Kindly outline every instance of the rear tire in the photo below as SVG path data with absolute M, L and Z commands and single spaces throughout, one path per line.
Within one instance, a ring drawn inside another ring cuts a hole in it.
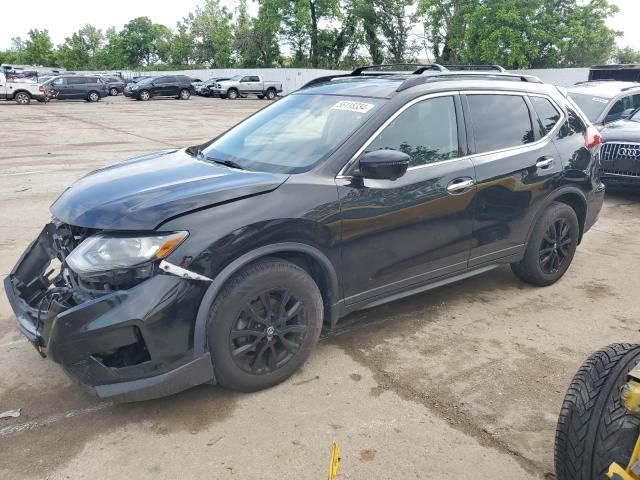
M 26 105 L 30 104 L 31 100 L 31 96 L 29 93 L 25 92 L 17 92 L 14 97 L 15 102 L 20 105 Z
M 189 99 L 191 95 L 190 91 L 186 89 L 182 89 L 179 94 L 178 99 L 183 100 L 189 100 Z
M 266 93 L 266 98 L 269 100 L 273 100 L 276 98 L 277 94 L 276 90 L 271 88 L 272 89 L 268 89 Z
M 305 362 L 316 344 L 321 330 L 323 318 L 323 301 L 318 286 L 306 271 L 295 264 L 276 258 L 266 258 L 246 267 L 232 277 L 220 293 L 211 307 L 208 323 L 208 341 L 216 378 L 223 387 L 237 391 L 250 392 L 271 387 L 287 379 Z
M 545 210 L 537 221 L 526 248 L 524 258 L 520 262 L 511 264 L 512 271 L 523 281 L 537 286 L 545 286 L 553 284 L 563 276 L 569 267 L 575 254 L 578 242 L 580 231 L 579 223 L 575 211 L 565 203 L 553 202 Z
M 87 99 L 85 99 L 89 102 L 96 102 L 100 100 L 100 96 L 98 92 L 94 91 L 90 91 L 87 96 Z
M 598 480 L 606 478 L 606 473 L 611 463 L 615 462 L 625 468 L 629 462 L 633 448 L 640 432 L 640 417 L 628 412 L 620 400 L 620 388 L 625 382 L 627 373 L 640 362 L 640 345 L 622 344 L 614 344 L 592 354 L 583 364 L 574 377 L 563 402 L 556 432 L 555 447 L 555 467 L 557 480 Z

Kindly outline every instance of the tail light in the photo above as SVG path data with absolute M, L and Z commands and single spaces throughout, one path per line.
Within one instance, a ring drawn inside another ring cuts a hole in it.
M 599 131 L 593 126 L 589 126 L 585 133 L 585 146 L 587 149 L 591 149 L 597 146 L 602 144 L 602 137 Z
M 44 85 L 39 85 L 38 89 L 40 92 L 44 92 L 45 90 L 45 89 Z

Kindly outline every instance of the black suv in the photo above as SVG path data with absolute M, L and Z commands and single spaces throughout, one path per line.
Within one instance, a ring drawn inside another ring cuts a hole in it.
M 50 97 L 54 97 L 59 100 L 83 99 L 89 102 L 96 102 L 109 95 L 107 83 L 100 77 L 96 76 L 72 75 L 61 75 L 49 79 L 43 83 L 46 94 Z
M 209 381 L 244 392 L 273 386 L 289 377 L 309 357 L 323 327 L 333 328 L 344 315 L 508 265 L 521 280 L 540 286 L 553 284 L 565 273 L 585 232 L 596 222 L 605 192 L 597 174 L 600 136 L 574 104 L 553 87 L 531 77 L 506 74 L 431 72 L 425 66 L 407 74 L 377 73 L 361 68 L 349 75 L 324 77 L 268 106 L 215 139 L 199 146 L 144 155 L 94 171 L 67 188 L 50 208 L 53 219 L 28 248 L 4 282 L 20 330 L 42 354 L 61 364 L 72 377 L 101 397 L 131 400 L 163 396 Z
M 569 88 L 569 95 L 592 121 L 599 126 L 603 140 L 600 175 L 604 183 L 611 186 L 640 186 L 640 84 L 631 82 L 607 81 L 590 81 L 577 84 Z
M 192 84 L 193 79 L 187 76 L 181 75 L 168 75 L 166 76 L 152 77 L 141 80 L 131 87 L 130 95 L 137 100 L 148 100 L 154 97 L 172 97 L 183 100 L 188 100 L 195 91 Z

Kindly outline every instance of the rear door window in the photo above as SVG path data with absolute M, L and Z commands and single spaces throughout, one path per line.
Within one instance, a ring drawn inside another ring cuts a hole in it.
M 545 136 L 550 133 L 560 120 L 561 116 L 560 112 L 559 112 L 549 99 L 541 97 L 530 96 L 530 100 L 538 116 L 540 123 L 541 135 Z
M 486 94 L 467 95 L 470 112 L 470 121 L 475 140 L 477 153 L 482 153 L 499 150 L 523 145 L 534 142 L 534 134 L 529 109 L 523 97 L 519 95 Z

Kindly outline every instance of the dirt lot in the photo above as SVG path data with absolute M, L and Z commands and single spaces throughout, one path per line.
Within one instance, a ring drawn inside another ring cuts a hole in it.
M 599 222 L 585 238 L 566 277 L 556 285 L 541 290 L 520 283 L 506 267 L 463 282 L 350 316 L 340 331 L 323 339 L 305 367 L 286 383 L 270 390 L 250 395 L 232 393 L 207 385 L 164 400 L 115 406 L 84 395 L 53 362 L 42 360 L 18 333 L 6 298 L 0 295 L 0 411 L 22 408 L 20 418 L 0 421 L 0 479 L 205 478 L 326 479 L 330 443 L 336 439 L 342 447 L 342 475 L 344 479 L 474 478 L 543 478 L 552 472 L 555 422 L 566 387 L 579 364 L 593 350 L 615 341 L 640 341 L 640 304 L 637 300 L 640 270 L 640 195 L 609 195 Z M 10 103 L 0 104 L 5 134 L 0 153 L 0 272 L 4 277 L 48 218 L 48 206 L 70 182 L 96 167 L 143 152 L 202 142 L 266 104 L 261 100 L 229 101 L 195 98 L 189 101 L 162 100 L 140 103 L 118 97 L 95 104 L 72 102 L 22 107 Z

